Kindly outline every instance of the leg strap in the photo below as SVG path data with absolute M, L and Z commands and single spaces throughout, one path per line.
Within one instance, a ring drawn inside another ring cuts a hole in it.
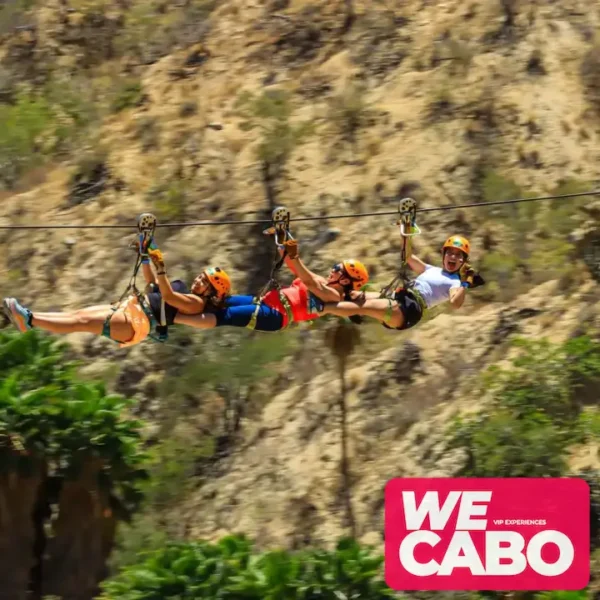
M 278 289 L 279 298 L 288 318 L 288 321 L 286 326 L 281 329 L 285 329 L 290 326 L 293 322 L 293 314 L 291 306 L 288 299 L 282 291 Z M 262 298 L 259 298 L 256 302 L 256 307 L 248 324 L 246 327 L 249 329 L 254 330 L 256 327 L 257 322 L 258 314 L 262 305 Z
M 117 310 L 120 304 L 120 302 L 113 306 L 111 313 L 106 317 L 103 326 L 102 333 L 101 335 L 112 341 L 119 343 L 119 342 L 111 337 L 110 322 L 113 316 Z
M 384 317 L 384 322 L 389 324 L 391 321 L 393 314 L 393 303 L 392 299 L 388 297 L 389 298 L 386 298 L 388 302 L 388 306 L 386 309 Z

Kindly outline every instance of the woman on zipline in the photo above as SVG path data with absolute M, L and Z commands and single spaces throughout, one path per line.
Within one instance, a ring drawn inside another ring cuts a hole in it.
M 142 261 L 142 268 L 148 291 L 143 297 L 143 307 L 135 294 L 131 294 L 115 307 L 108 304 L 93 306 L 70 312 L 33 312 L 19 304 L 15 298 L 5 298 L 3 304 L 6 314 L 16 328 L 24 332 L 34 327 L 58 334 L 66 334 L 82 332 L 104 336 L 118 343 L 121 348 L 131 346 L 141 342 L 151 334 L 153 327 L 161 323 L 162 299 L 165 304 L 166 326 L 176 323 L 181 315 L 196 315 L 208 310 L 215 310 L 223 306 L 231 288 L 231 282 L 227 273 L 219 267 L 209 267 L 195 278 L 189 290 L 184 282 L 180 280 L 169 281 L 167 277 L 161 251 L 157 249 L 151 249 Z M 150 264 L 150 257 L 157 268 L 155 275 Z
M 297 240 L 291 240 L 284 243 L 287 252 L 285 263 L 296 277 L 290 286 L 269 290 L 257 304 L 252 295 L 235 295 L 227 297 L 224 307 L 199 314 L 179 314 L 175 322 L 201 329 L 210 329 L 222 326 L 244 327 L 256 330 L 273 332 L 284 329 L 293 322 L 307 321 L 323 316 L 322 308 L 325 302 L 337 303 L 346 300 L 357 300 L 361 294 L 360 290 L 370 279 L 365 265 L 356 260 L 348 259 L 334 265 L 327 278 L 318 275 L 309 270 L 299 257 Z M 280 253 L 284 250 L 280 246 Z
M 442 267 L 437 267 L 424 262 L 414 255 L 407 259 L 407 264 L 418 276 L 409 286 L 398 288 L 394 294 L 394 298 L 381 298 L 379 293 L 367 292 L 357 301 L 346 301 L 324 304 L 323 313 L 344 317 L 349 317 L 357 315 L 370 317 L 379 321 L 388 329 L 405 330 L 413 327 L 418 324 L 427 310 L 447 301 L 455 309 L 459 309 L 463 304 L 467 288 L 476 287 L 483 284 L 483 280 L 467 262 L 470 254 L 470 243 L 466 238 L 456 235 L 447 239 L 442 248 Z

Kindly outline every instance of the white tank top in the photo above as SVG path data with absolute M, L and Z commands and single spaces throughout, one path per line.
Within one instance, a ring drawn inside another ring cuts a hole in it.
M 428 308 L 430 308 L 449 300 L 449 295 L 450 289 L 460 287 L 461 283 L 460 277 L 457 273 L 451 274 L 438 267 L 426 264 L 426 269 L 414 281 L 414 287 L 421 295 L 426 303 Z

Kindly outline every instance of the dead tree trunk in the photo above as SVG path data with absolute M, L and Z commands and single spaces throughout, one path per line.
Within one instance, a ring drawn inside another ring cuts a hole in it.
M 341 388 L 338 404 L 340 411 L 341 448 L 340 471 L 343 499 L 345 510 L 345 525 L 349 528 L 350 534 L 353 538 L 357 538 L 357 528 L 352 503 L 352 474 L 350 465 L 348 445 L 347 402 L 346 371 L 348 358 L 353 352 L 360 339 L 359 333 L 355 326 L 345 321 L 340 321 L 336 328 L 327 330 L 326 341 L 336 358 L 338 363 Z
M 36 538 L 36 532 L 33 516 L 37 502 L 39 489 L 45 477 L 45 464 L 41 462 L 32 462 L 28 473 L 20 473 L 17 469 L 11 470 L 0 476 L 0 583 L 0 600 L 25 600 L 28 596 L 31 572 L 34 565 L 34 549 Z M 23 456 L 16 460 L 24 460 Z
M 99 484 L 99 475 L 103 466 L 101 460 L 90 458 L 83 466 L 80 476 L 74 480 L 65 480 L 60 491 L 58 519 L 54 525 L 53 537 L 48 540 L 47 551 L 47 558 L 44 564 L 43 595 L 57 595 L 64 600 L 92 600 L 99 592 L 98 583 L 107 576 L 106 562 L 113 547 L 116 530 L 116 519 L 111 510 L 108 494 Z

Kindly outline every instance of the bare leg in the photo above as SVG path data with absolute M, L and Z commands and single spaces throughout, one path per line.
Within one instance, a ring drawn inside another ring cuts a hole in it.
M 32 326 L 58 334 L 66 334 L 80 332 L 92 333 L 101 336 L 105 319 L 112 311 L 112 307 L 108 305 L 98 305 L 67 313 L 32 313 Z M 115 341 L 126 342 L 133 338 L 134 330 L 122 312 L 118 311 L 113 314 L 110 323 L 111 336 Z
M 174 319 L 174 323 L 200 329 L 211 329 L 216 327 L 217 323 L 215 314 L 209 313 L 205 313 L 192 315 L 188 315 L 178 312 Z
M 349 317 L 355 315 L 360 315 L 369 317 L 383 322 L 388 314 L 390 305 L 388 299 L 368 299 L 360 306 L 354 302 L 344 301 L 336 303 L 326 303 L 323 312 L 325 314 L 330 314 L 342 317 Z M 403 313 L 399 308 L 397 302 L 392 302 L 391 319 L 386 323 L 392 327 L 399 327 L 403 325 L 404 321 Z
M 60 320 L 68 322 L 72 321 L 73 317 L 77 311 L 59 312 L 40 312 L 36 311 L 35 314 L 36 318 L 41 319 L 47 318 L 56 321 Z M 90 311 L 98 309 L 102 310 L 106 310 L 107 305 L 94 305 L 96 306 L 91 306 L 84 309 L 86 311 Z

